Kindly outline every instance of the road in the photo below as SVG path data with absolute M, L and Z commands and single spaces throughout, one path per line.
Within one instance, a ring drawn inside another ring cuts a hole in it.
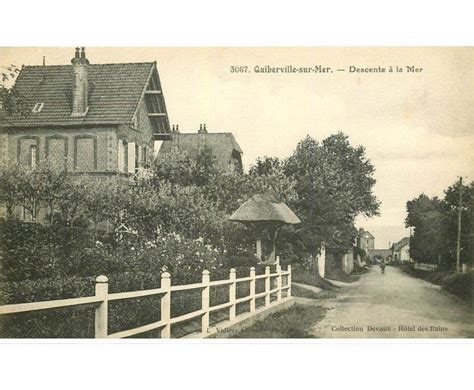
M 373 267 L 369 273 L 363 275 L 359 281 L 343 286 L 336 298 L 328 300 L 323 304 L 329 309 L 325 317 L 311 330 L 315 337 L 330 338 L 447 338 L 474 337 L 474 315 L 472 306 L 444 291 L 440 287 L 419 279 L 412 277 L 393 267 L 386 267 L 385 274 L 381 274 L 379 267 Z

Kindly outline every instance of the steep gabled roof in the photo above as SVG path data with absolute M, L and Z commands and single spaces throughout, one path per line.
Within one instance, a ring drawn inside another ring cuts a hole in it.
M 410 237 L 404 237 L 398 242 L 394 244 L 393 245 L 393 251 L 397 252 L 398 251 L 399 251 L 404 247 L 408 245 L 409 245 L 410 241 Z
M 28 101 L 32 110 L 36 103 L 43 103 L 43 107 L 40 112 L 32 113 L 26 117 L 9 117 L 8 122 L 2 121 L 2 126 L 33 127 L 51 125 L 66 125 L 121 124 L 130 123 L 137 107 L 139 101 L 147 85 L 152 72 L 156 69 L 155 62 L 141 63 L 88 64 L 89 102 L 89 112 L 83 117 L 71 117 L 73 70 L 73 65 L 33 66 L 27 66 L 23 67 L 16 81 L 14 88 L 22 97 Z
M 200 148 L 208 147 L 216 158 L 218 167 L 225 170 L 227 167 L 234 151 L 242 155 L 243 152 L 232 133 L 208 133 L 204 134 L 190 133 L 174 133 L 172 141 L 164 141 L 158 153 L 158 159 L 165 158 L 166 154 L 171 153 L 174 145 L 179 151 L 187 153 L 191 159 L 197 159 Z
M 359 233 L 359 237 L 364 238 L 370 238 L 374 239 L 374 237 L 369 231 L 365 230 L 360 230 Z

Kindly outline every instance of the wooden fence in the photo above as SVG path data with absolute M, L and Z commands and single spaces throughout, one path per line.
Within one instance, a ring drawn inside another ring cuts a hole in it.
M 92 304 L 96 305 L 95 310 L 95 338 L 125 338 L 156 329 L 161 329 L 161 338 L 171 338 L 171 325 L 201 317 L 201 327 L 202 337 L 208 334 L 210 327 L 209 320 L 211 312 L 225 309 L 229 309 L 229 321 L 226 326 L 231 325 L 237 321 L 236 310 L 236 305 L 245 302 L 250 302 L 249 314 L 257 313 L 262 309 L 256 309 L 256 299 L 264 298 L 265 302 L 263 309 L 281 303 L 291 296 L 291 266 L 288 265 L 287 271 L 282 271 L 281 266 L 277 264 L 275 273 L 270 273 L 270 267 L 266 267 L 264 274 L 256 275 L 254 266 L 250 268 L 250 276 L 236 279 L 236 270 L 231 268 L 228 280 L 210 281 L 210 273 L 206 269 L 202 273 L 202 281 L 198 283 L 185 285 L 171 285 L 171 275 L 167 272 L 161 274 L 161 288 L 108 294 L 108 278 L 102 275 L 96 278 L 95 291 L 94 296 L 49 301 L 5 305 L 0 307 L 0 315 L 12 314 Z M 161 296 L 161 316 L 160 320 L 149 324 L 111 334 L 108 333 L 108 303 L 112 301 L 131 299 L 146 296 Z M 175 292 L 201 289 L 201 309 L 176 317 L 171 317 L 171 294 Z M 210 288 L 214 286 L 229 286 L 229 298 L 228 302 L 210 307 Z M 250 282 L 250 295 L 236 299 L 236 285 L 241 282 Z M 264 279 L 265 289 L 262 293 L 256 293 L 256 283 L 257 279 Z M 276 278 L 276 287 L 270 290 L 271 278 Z M 271 294 L 276 294 L 276 301 L 271 303 Z M 287 283 L 283 285 L 283 278 L 286 274 Z M 285 298 L 281 295 L 286 290 Z
M 414 264 L 414 268 L 416 269 L 428 271 L 436 271 L 438 267 L 438 265 L 436 264 L 420 263 L 416 262 Z

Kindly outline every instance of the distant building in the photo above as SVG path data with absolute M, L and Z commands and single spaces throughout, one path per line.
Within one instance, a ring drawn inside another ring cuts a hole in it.
M 157 159 L 163 159 L 169 154 L 175 152 L 182 153 L 186 153 L 191 159 L 196 160 L 200 152 L 206 148 L 209 149 L 216 159 L 218 168 L 224 171 L 238 172 L 242 172 L 242 156 L 243 152 L 232 133 L 228 132 L 209 133 L 205 125 L 200 125 L 200 129 L 195 133 L 183 133 L 179 132 L 179 128 L 173 126 L 172 136 L 170 140 L 163 141 L 158 153 Z
M 382 260 L 388 263 L 391 259 L 392 250 L 390 249 L 371 249 L 373 250 L 369 250 L 369 257 L 372 262 L 375 260 Z
M 369 251 L 374 249 L 374 243 L 375 239 L 373 235 L 368 231 L 367 231 L 362 228 L 360 228 L 356 239 L 357 247 L 360 249 L 364 250 L 367 255 L 369 254 Z
M 17 115 L 8 116 L 3 112 L 0 122 L 0 163 L 19 163 L 34 167 L 47 158 L 50 163 L 71 173 L 110 174 L 120 173 L 131 174 L 153 159 L 153 141 L 170 139 L 170 127 L 161 84 L 155 62 L 135 63 L 90 64 L 84 49 L 77 48 L 70 65 L 34 66 L 23 66 L 13 88 L 30 106 L 30 114 L 25 116 Z
M 402 263 L 411 261 L 409 250 L 410 248 L 410 237 L 404 237 L 398 242 L 394 244 L 393 245 L 391 249 L 392 260 L 395 262 L 402 262 Z

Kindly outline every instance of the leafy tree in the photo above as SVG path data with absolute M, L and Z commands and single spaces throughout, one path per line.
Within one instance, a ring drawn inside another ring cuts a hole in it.
M 445 246 L 445 241 L 443 238 L 442 229 L 444 217 L 441 202 L 437 197 L 431 198 L 424 194 L 407 202 L 407 215 L 405 223 L 407 227 L 414 227 L 415 231 L 410 241 L 410 256 L 415 260 L 421 262 L 434 263 L 438 263 Z
M 279 159 L 275 157 L 270 157 L 266 156 L 262 158 L 261 157 L 257 158 L 255 164 L 250 167 L 249 172 L 250 177 L 257 177 L 270 174 L 271 173 L 280 170 L 283 166 L 283 162 Z
M 175 151 L 168 154 L 164 157 L 158 158 L 154 161 L 153 167 L 153 183 L 157 188 L 162 183 L 166 182 L 175 185 L 188 186 L 193 183 L 193 175 L 194 165 L 190 157 L 185 153 Z
M 0 103 L 2 103 L 3 109 L 9 115 L 13 115 L 28 116 L 30 113 L 30 105 L 27 99 L 20 94 L 13 88 L 6 85 L 11 85 L 19 74 L 20 70 L 16 65 L 12 64 L 7 66 L 0 66 Z
M 442 205 L 443 212 L 445 216 L 442 233 L 445 238 L 445 247 L 443 258 L 454 267 L 456 263 L 456 252 L 458 224 L 459 196 L 460 187 L 458 182 L 452 185 L 445 190 L 445 196 Z M 474 259 L 474 181 L 467 185 L 463 185 L 462 204 L 461 245 L 461 263 L 467 263 L 473 265 Z
M 9 219 L 13 218 L 15 207 L 21 204 L 22 180 L 21 179 L 25 174 L 24 167 L 19 164 L 14 164 L 10 165 L 4 165 L 0 166 L 0 204 L 4 205 L 6 209 L 6 215 Z
M 445 190 L 445 198 L 441 200 L 436 197 L 430 198 L 424 193 L 412 200 L 407 202 L 407 211 L 406 226 L 414 227 L 415 231 L 410 243 L 410 254 L 416 261 L 438 263 L 447 268 L 454 269 L 456 265 L 456 254 L 458 225 L 459 195 L 460 187 L 458 181 Z M 461 238 L 461 263 L 472 263 L 474 255 L 474 218 L 473 214 L 474 206 L 474 181 L 467 185 L 463 185 L 462 221 Z
M 375 168 L 365 155 L 365 148 L 362 146 L 354 147 L 350 145 L 348 136 L 340 132 L 323 140 L 322 146 L 326 158 L 328 158 L 332 167 L 337 173 L 337 190 L 347 195 L 350 201 L 347 203 L 348 209 L 353 216 L 361 214 L 367 217 L 371 217 L 379 215 L 379 209 L 380 203 L 376 198 L 372 191 L 376 181 L 373 176 L 375 172 Z M 330 169 L 328 173 L 332 173 Z
M 190 185 L 204 186 L 208 184 L 211 178 L 219 174 L 217 166 L 217 161 L 210 148 L 206 147 L 199 151 L 196 159 L 194 161 L 186 152 L 178 151 L 173 151 L 155 160 L 153 172 L 154 172 L 154 182 L 155 186 L 159 186 L 160 182 L 168 183 L 174 186 L 192 186 Z
M 205 146 L 198 154 L 195 165 L 193 167 L 193 182 L 198 186 L 204 186 L 209 184 L 211 178 L 219 174 L 219 171 L 217 167 L 217 162 L 216 158 L 213 154 L 211 148 Z
M 32 172 L 35 177 L 34 184 L 40 187 L 33 189 L 34 193 L 39 194 L 38 199 L 41 205 L 47 209 L 50 225 L 54 223 L 55 212 L 58 208 L 59 203 L 62 201 L 66 187 L 69 185 L 70 179 L 65 170 L 52 166 L 48 160 L 46 160 Z
M 298 198 L 292 205 L 302 221 L 301 225 L 297 227 L 304 252 L 300 255 L 316 256 L 323 241 L 328 249 L 337 252 L 344 252 L 351 247 L 356 233 L 354 222 L 357 215 L 362 214 L 368 217 L 378 215 L 379 203 L 372 192 L 375 181 L 373 174 L 375 169 L 365 155 L 365 150 L 362 146 L 356 147 L 351 146 L 346 135 L 339 133 L 326 138 L 320 145 L 315 139 L 308 136 L 298 144 L 292 156 L 287 159 L 284 165 L 284 172 L 296 182 L 295 187 Z

